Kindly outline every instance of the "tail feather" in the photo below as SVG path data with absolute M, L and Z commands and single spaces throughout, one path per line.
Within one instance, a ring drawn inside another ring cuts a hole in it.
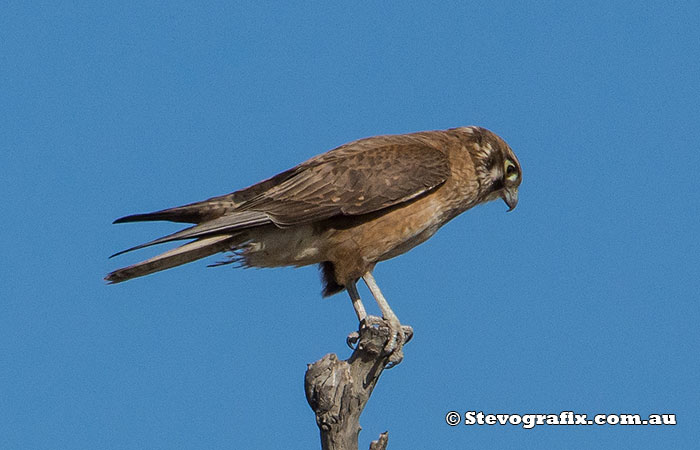
M 211 198 L 206 200 L 166 209 L 153 212 L 136 214 L 126 216 L 116 219 L 113 224 L 146 221 L 165 221 L 191 223 L 199 223 L 220 217 L 226 213 L 233 210 L 238 204 L 232 199 L 235 193 Z
M 200 239 L 193 241 L 144 261 L 112 272 L 104 278 L 111 284 L 119 283 L 134 278 L 139 277 L 174 267 L 224 251 L 229 250 L 233 248 L 240 243 L 240 237 L 237 233 L 233 235 L 219 235 Z
M 194 216 L 189 216 L 173 213 L 167 210 L 157 212 L 136 214 L 121 217 L 113 221 L 113 224 L 147 221 L 169 221 L 178 222 L 195 223 L 198 221 L 198 217 Z
M 190 227 L 166 236 L 118 252 L 110 256 L 110 258 L 135 250 L 167 242 L 207 237 L 213 234 L 232 233 L 241 229 L 264 224 L 270 223 L 270 219 L 266 214 L 256 211 L 243 211 L 234 213 Z

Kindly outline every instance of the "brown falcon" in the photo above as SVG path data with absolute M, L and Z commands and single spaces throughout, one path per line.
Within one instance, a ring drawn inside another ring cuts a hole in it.
M 228 261 L 249 267 L 303 266 L 318 263 L 322 273 L 324 297 L 347 289 L 359 321 L 368 319 L 356 287 L 357 280 L 363 278 L 395 335 L 386 350 L 394 353 L 392 361 L 397 364 L 402 358 L 401 350 L 405 337 L 398 319 L 383 296 L 372 275 L 376 263 L 400 255 L 428 239 L 444 224 L 462 212 L 478 204 L 500 198 L 512 209 L 517 205 L 521 173 L 520 164 L 510 147 L 498 136 L 486 129 L 477 127 L 462 127 L 447 130 L 371 137 L 354 141 L 312 158 L 297 166 L 242 190 L 194 203 L 150 213 L 131 215 L 117 219 L 114 223 L 161 220 L 196 224 L 181 231 L 129 249 L 116 254 L 170 241 L 191 240 L 183 245 L 147 260 L 112 272 L 104 278 L 111 283 L 117 283 L 173 267 L 221 252 L 231 252 Z

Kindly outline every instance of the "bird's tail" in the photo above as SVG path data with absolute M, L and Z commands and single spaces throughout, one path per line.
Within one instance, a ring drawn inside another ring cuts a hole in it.
M 174 267 L 224 251 L 233 249 L 241 243 L 240 233 L 232 234 L 219 235 L 201 238 L 178 247 L 156 256 L 147 260 L 109 273 L 105 278 L 110 284 L 119 283 L 134 278 L 139 277 Z

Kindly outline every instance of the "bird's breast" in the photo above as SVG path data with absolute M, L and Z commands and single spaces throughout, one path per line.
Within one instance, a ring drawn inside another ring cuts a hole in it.
M 333 261 L 333 254 L 352 255 L 368 263 L 373 263 L 397 256 L 407 251 L 431 237 L 445 221 L 444 206 L 434 194 L 430 194 L 407 205 L 399 207 L 379 216 L 345 229 L 330 230 L 328 237 L 329 250 Z

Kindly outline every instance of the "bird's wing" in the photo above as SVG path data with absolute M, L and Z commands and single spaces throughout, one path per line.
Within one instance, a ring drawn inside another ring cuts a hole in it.
M 297 166 L 247 188 L 231 193 L 184 205 L 153 212 L 129 215 L 116 219 L 113 223 L 122 223 L 146 221 L 165 221 L 191 223 L 202 223 L 222 216 L 234 210 L 243 203 L 276 185 L 281 183 L 293 176 L 301 167 Z
M 437 187 L 446 181 L 450 173 L 449 158 L 440 150 L 414 141 L 409 143 L 394 143 L 357 149 L 343 147 L 319 156 L 302 164 L 293 176 L 263 192 L 240 206 L 241 210 L 264 212 L 277 226 L 289 226 L 322 220 L 339 215 L 361 215 L 381 210 L 413 199 Z
M 114 254 L 115 256 L 134 250 L 166 242 L 235 233 L 243 229 L 271 223 L 281 227 L 313 222 L 339 215 L 358 215 L 370 213 L 408 201 L 442 184 L 450 176 L 448 157 L 440 150 L 414 141 L 395 143 L 392 136 L 357 141 L 320 155 L 276 176 L 245 189 L 223 196 L 188 205 L 150 213 L 133 215 L 117 219 L 115 223 L 151 220 L 166 220 L 185 222 L 201 219 L 201 223 L 180 231 Z M 388 143 L 375 145 L 383 139 L 388 139 Z

